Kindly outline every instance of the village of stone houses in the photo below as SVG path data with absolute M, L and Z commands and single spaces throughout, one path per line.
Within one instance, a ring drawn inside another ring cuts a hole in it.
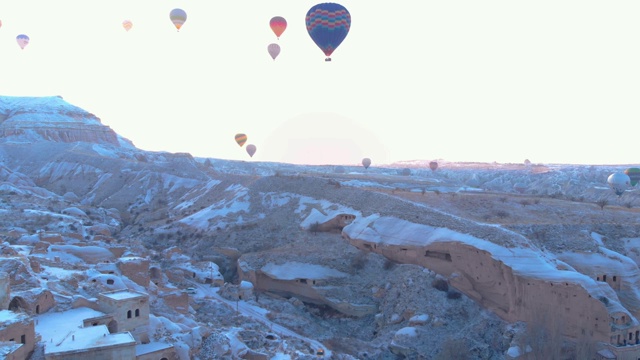
M 96 116 L 55 96 L 27 98 L 0 97 L 0 360 L 107 359 L 172 360 L 237 359 L 268 360 L 301 359 L 478 359 L 639 360 L 640 356 L 640 190 L 631 186 L 618 196 L 607 185 L 607 177 L 627 167 L 542 164 L 527 160 L 519 164 L 438 162 L 437 170 L 429 168 L 430 159 L 384 165 L 312 166 L 192 157 L 189 153 L 145 152 L 101 123 Z

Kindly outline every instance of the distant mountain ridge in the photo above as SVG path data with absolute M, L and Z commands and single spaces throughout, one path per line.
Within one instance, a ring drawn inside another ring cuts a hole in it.
M 109 127 L 101 123 L 100 119 L 92 113 L 66 102 L 61 96 L 33 97 L 0 96 L 0 140 L 21 143 L 35 142 L 44 140 L 48 141 L 69 143 L 78 141 L 99 144 L 110 144 L 118 147 L 135 148 L 131 141 L 120 136 Z

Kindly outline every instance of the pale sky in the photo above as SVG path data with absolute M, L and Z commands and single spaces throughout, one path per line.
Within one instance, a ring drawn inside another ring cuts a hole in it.
M 352 20 L 350 33 L 328 61 L 306 32 L 304 19 L 307 11 L 319 2 L 302 0 L 248 0 L 244 1 L 166 0 L 18 0 L 0 2 L 0 95 L 23 96 L 59 96 L 99 117 L 101 121 L 145 151 L 190 152 L 193 156 L 252 161 L 276 161 L 313 164 L 360 164 L 363 157 L 370 157 L 373 165 L 413 159 L 458 161 L 511 162 L 602 164 L 631 164 L 639 162 L 639 147 L 633 139 L 640 126 L 640 3 L 636 0 L 607 1 L 579 0 L 504 1 L 486 0 L 456 0 L 340 1 L 350 12 Z M 258 150 L 252 159 L 234 141 L 235 133 L 245 133 Z M 268 25 L 273 16 L 283 16 L 289 25 L 278 41 Z M 173 8 L 185 9 L 188 18 L 179 33 L 168 18 Z M 278 43 L 282 50 L 275 62 L 267 53 L 269 43 Z M 27 34 L 32 42 L 22 51 L 14 38 L 19 34 Z M 126 18 L 134 23 L 129 33 L 121 25 Z

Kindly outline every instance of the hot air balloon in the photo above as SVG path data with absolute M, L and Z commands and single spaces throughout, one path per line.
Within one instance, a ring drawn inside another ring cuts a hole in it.
M 130 20 L 124 20 L 122 23 L 122 25 L 127 32 L 132 28 L 133 24 Z
M 19 46 L 23 49 L 29 44 L 30 39 L 27 35 L 23 34 L 21 34 L 16 37 L 16 40 Z
M 607 182 L 610 188 L 614 191 L 616 195 L 621 196 L 624 192 L 630 185 L 630 177 L 623 173 L 613 173 L 608 177 Z
M 624 171 L 624 172 L 630 179 L 630 185 L 632 186 L 636 186 L 640 180 L 640 168 L 629 168 Z
M 435 161 L 431 161 L 429 164 L 430 169 L 433 171 L 435 171 L 438 167 L 438 163 Z
M 270 27 L 278 39 L 286 29 L 287 25 L 286 21 L 283 17 L 279 16 L 274 16 L 270 21 Z
M 364 158 L 362 161 L 362 165 L 366 168 L 364 169 L 368 169 L 368 167 L 369 167 L 371 163 L 371 159 L 369 158 Z
M 324 61 L 331 61 L 331 55 L 346 37 L 350 29 L 351 23 L 351 17 L 349 12 L 342 5 L 334 3 L 322 3 L 314 6 L 307 12 L 305 20 L 307 30 L 311 38 L 327 57 Z
M 268 52 L 271 57 L 272 57 L 274 61 L 279 54 L 280 52 L 280 47 L 278 44 L 274 43 L 268 45 Z
M 179 31 L 186 21 L 187 19 L 187 15 L 185 11 L 181 9 L 177 8 L 173 9 L 170 13 L 170 19 L 174 25 L 177 29 Z
M 242 133 L 239 133 L 235 135 L 235 140 L 240 147 L 241 147 L 246 143 L 247 139 L 247 135 Z
M 250 145 L 247 145 L 246 150 L 247 152 L 252 158 L 256 151 L 256 146 L 252 144 L 248 144 Z

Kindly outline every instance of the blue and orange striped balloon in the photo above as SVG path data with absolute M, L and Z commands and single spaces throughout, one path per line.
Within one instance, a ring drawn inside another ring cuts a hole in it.
M 343 41 L 346 37 L 351 27 L 351 15 L 344 6 L 336 3 L 322 3 L 314 6 L 307 12 L 305 21 L 308 32 L 312 39 L 327 57 L 324 61 L 331 61 L 330 56 Z
M 179 8 L 177 8 L 170 11 L 170 19 L 171 21 L 177 29 L 179 31 L 186 21 L 187 19 L 187 15 L 185 11 Z

